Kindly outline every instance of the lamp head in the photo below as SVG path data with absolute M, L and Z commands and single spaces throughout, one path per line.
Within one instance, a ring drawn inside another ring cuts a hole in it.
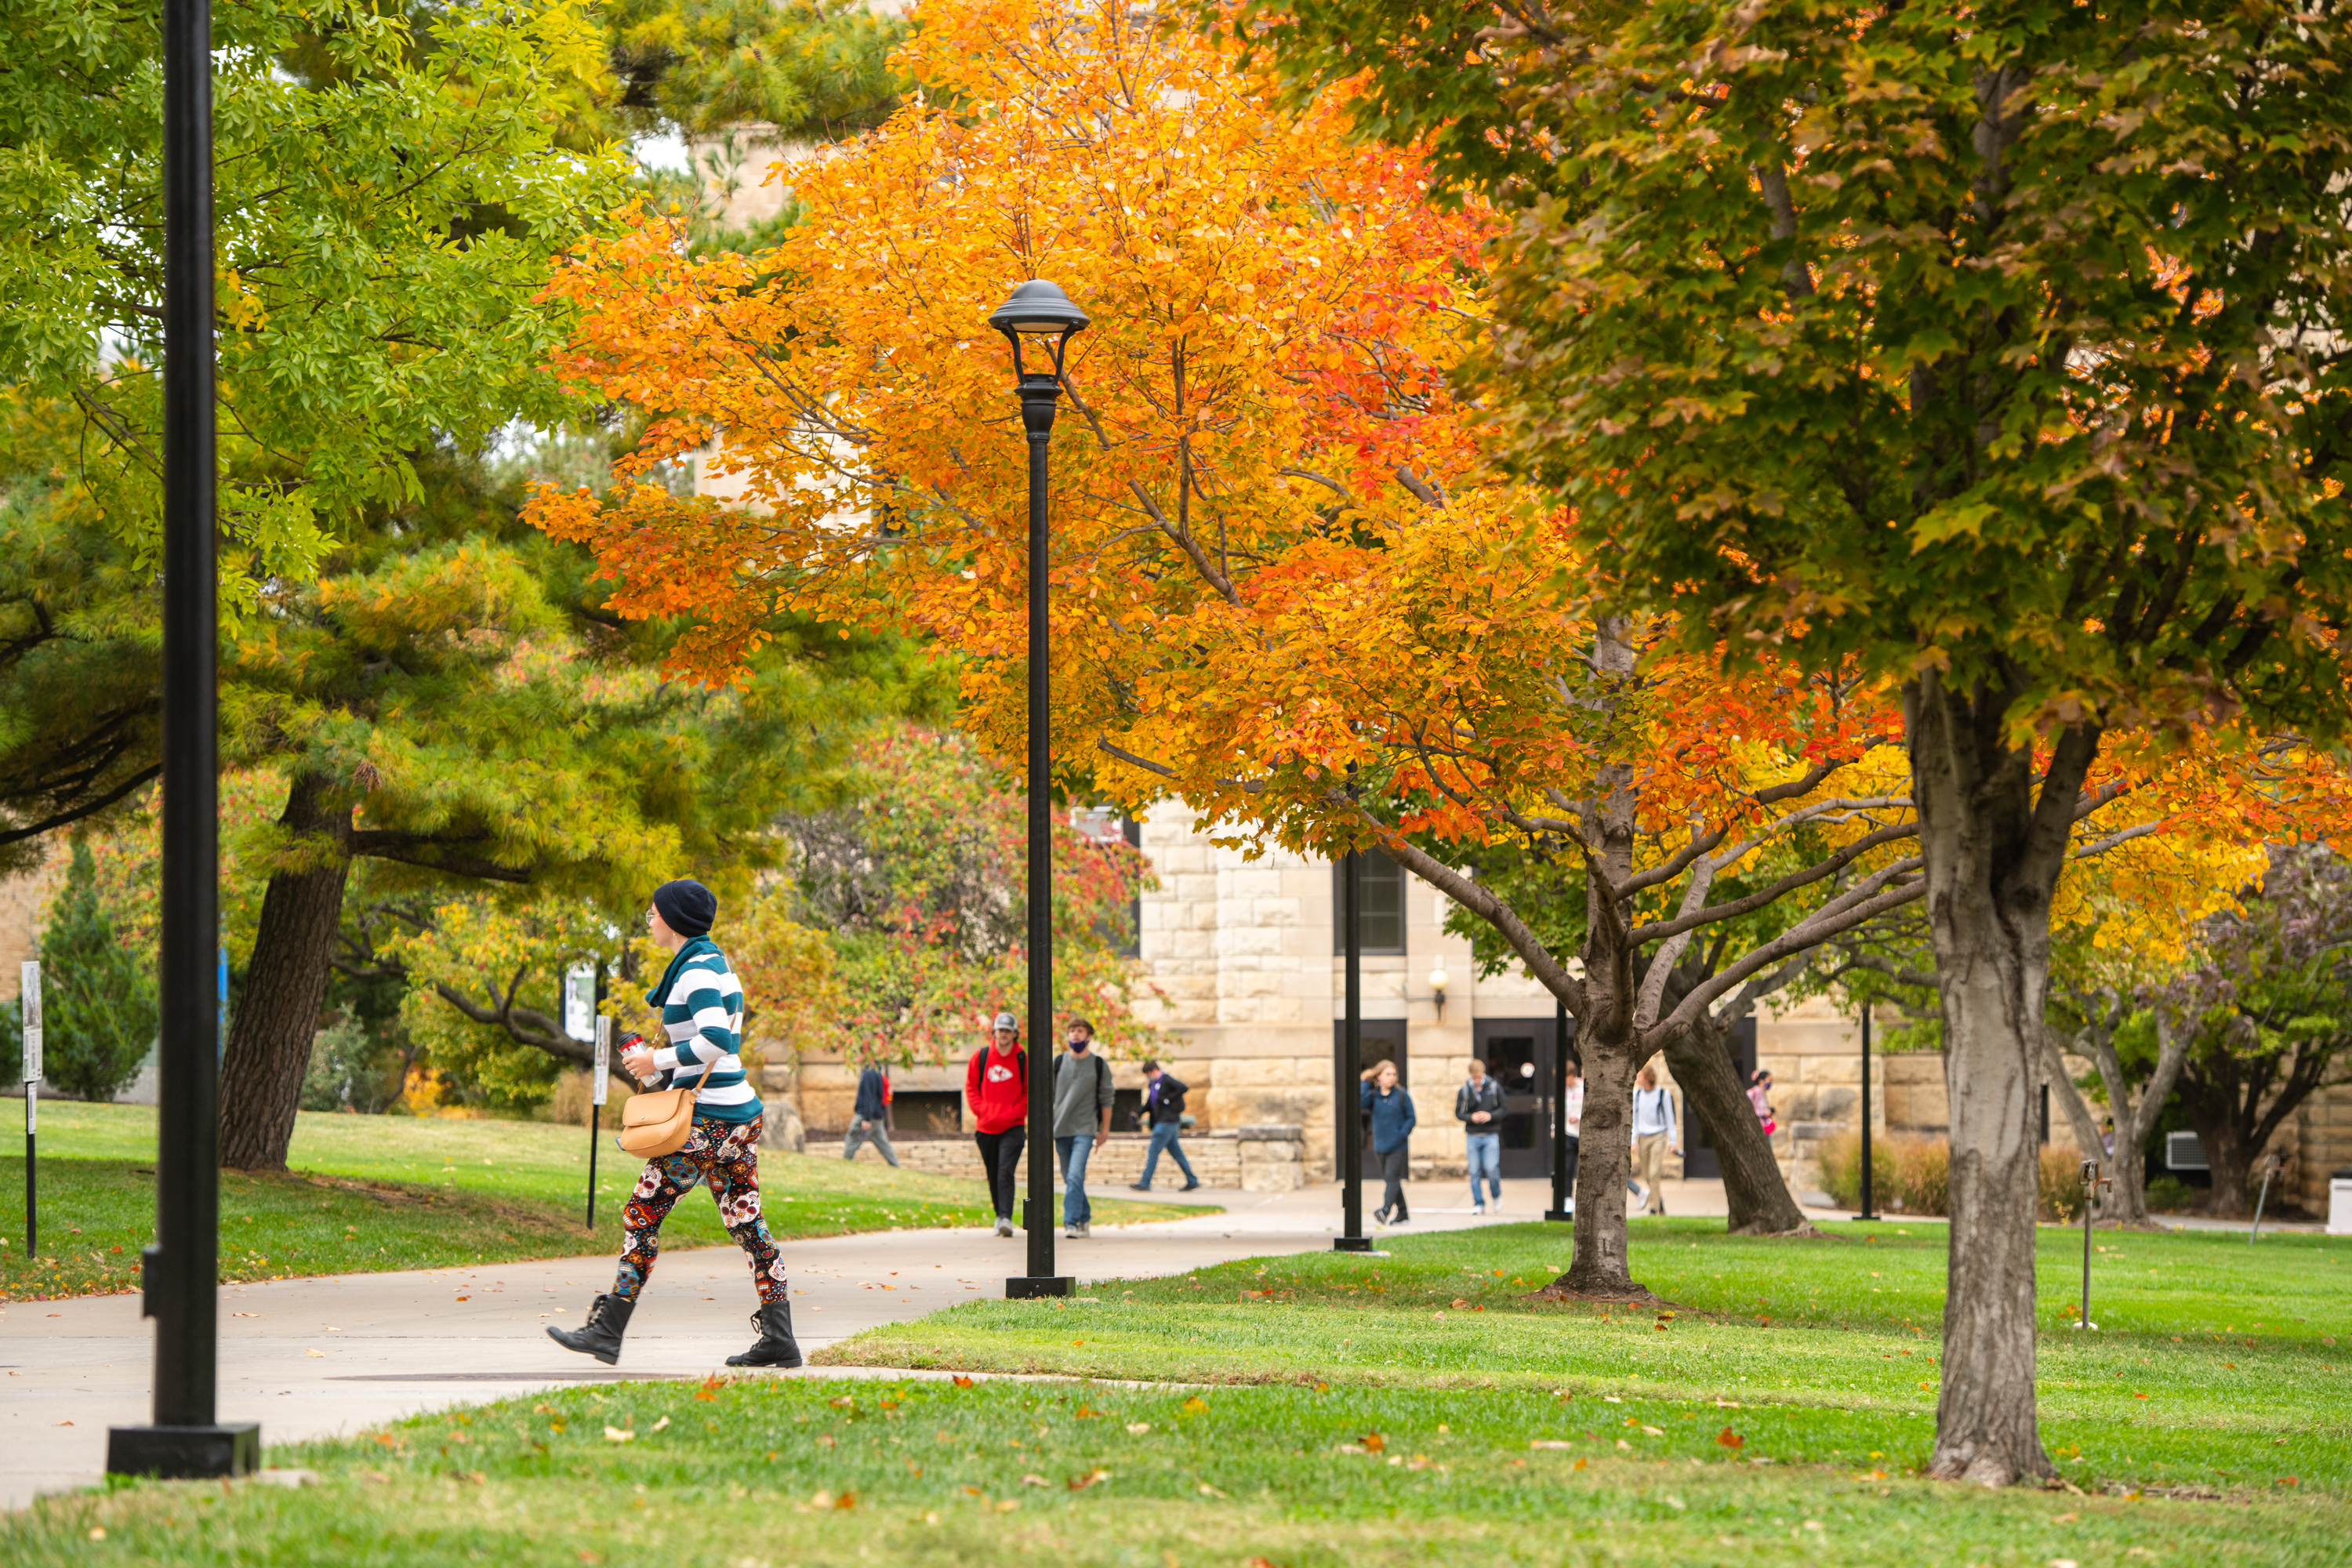
M 1060 382 L 1068 339 L 1089 325 L 1089 318 L 1055 284 L 1042 279 L 1021 283 L 988 320 L 990 325 L 1005 335 L 1013 349 L 1016 378 L 1025 381 L 1034 375 Z M 1024 339 L 1050 353 L 1051 370 L 1030 371 L 1024 363 Z

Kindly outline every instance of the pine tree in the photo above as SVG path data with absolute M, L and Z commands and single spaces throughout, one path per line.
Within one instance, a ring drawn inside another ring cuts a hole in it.
M 38 943 L 42 979 L 44 1037 L 43 1080 L 85 1100 L 109 1100 L 136 1076 L 156 1039 L 160 1016 L 156 985 L 150 960 L 123 944 L 100 900 L 93 859 L 87 843 L 77 837 L 66 881 L 56 898 Z M 21 1041 L 22 1001 L 9 1003 L 4 1026 L 10 1041 Z M 19 1056 L 16 1075 L 21 1079 L 24 1066 Z

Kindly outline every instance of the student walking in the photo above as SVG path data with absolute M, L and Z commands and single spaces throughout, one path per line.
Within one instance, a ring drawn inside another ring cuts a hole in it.
M 1142 1066 L 1147 1083 L 1142 1111 L 1150 1131 L 1150 1142 L 1139 1182 L 1131 1184 L 1132 1190 L 1149 1191 L 1162 1151 L 1171 1153 L 1187 1180 L 1181 1191 L 1190 1192 L 1202 1185 L 1190 1164 L 1180 1141 L 1187 1085 L 1164 1071 L 1156 1060 L 1147 1059 Z
M 887 1073 L 877 1064 L 869 1064 L 860 1074 L 850 1128 L 845 1137 L 843 1159 L 854 1160 L 860 1145 L 870 1139 L 888 1164 L 896 1169 L 899 1164 L 886 1128 L 891 1092 Z
M 1470 1191 L 1475 1215 L 1487 1213 L 1487 1205 L 1481 1194 L 1482 1171 L 1497 1209 L 1501 1194 L 1499 1172 L 1499 1124 L 1503 1104 L 1501 1086 L 1487 1075 L 1486 1062 L 1474 1056 L 1468 1063 L 1468 1079 L 1457 1089 L 1455 1116 L 1464 1125 Z
M 1776 1115 L 1769 1099 L 1773 1080 L 1770 1071 L 1759 1068 L 1753 1075 L 1748 1094 L 1765 1136 L 1769 1139 L 1777 1132 Z
M 1360 1089 L 1362 1108 L 1372 1116 L 1372 1146 L 1384 1181 L 1383 1200 L 1374 1217 L 1377 1225 L 1402 1224 L 1410 1220 L 1403 1185 L 1409 1173 L 1409 1138 L 1418 1121 L 1412 1099 L 1401 1087 L 1395 1062 L 1384 1060 L 1365 1070 Z
M 1015 1234 L 1012 1220 L 1016 1170 L 1024 1146 L 1028 1089 L 1025 1055 L 1020 1047 L 1018 1024 L 1012 1013 L 1001 1012 L 994 1018 L 991 1042 L 974 1053 L 968 1063 L 966 1089 L 967 1102 L 974 1120 L 976 1142 L 988 1180 L 998 1237 L 1008 1237 Z
M 1572 1216 L 1575 1211 L 1574 1191 L 1580 1150 L 1580 1122 L 1585 1093 L 1580 1072 L 1580 1063 L 1571 1057 L 1568 1062 L 1562 1087 L 1560 1106 L 1564 1132 L 1567 1195 L 1566 1213 Z
M 1064 1216 L 1066 1239 L 1079 1239 L 1090 1237 L 1090 1205 L 1084 1184 L 1090 1152 L 1099 1139 L 1107 1139 L 1116 1089 L 1108 1064 L 1093 1047 L 1093 1026 L 1082 1017 L 1070 1023 L 1066 1037 L 1066 1050 L 1055 1063 L 1053 1134 L 1065 1181 Z
M 698 1184 L 709 1186 L 725 1227 L 748 1256 L 761 1305 L 751 1320 L 760 1335 L 749 1351 L 728 1359 L 729 1366 L 800 1367 L 804 1360 L 793 1336 L 782 1256 L 764 1221 L 756 1170 L 764 1108 L 749 1083 L 739 1052 L 744 1009 L 742 992 L 723 952 L 708 936 L 718 914 L 715 896 L 698 881 L 680 879 L 656 889 L 646 921 L 652 935 L 673 957 L 646 1001 L 661 1011 L 668 1045 L 658 1051 L 638 1045 L 623 1052 L 624 1068 L 648 1088 L 695 1086 L 691 1132 L 680 1150 L 648 1161 L 624 1211 L 625 1239 L 612 1291 L 597 1296 L 581 1330 L 547 1329 L 555 1342 L 609 1364 L 615 1363 L 631 1316 L 658 1254 L 660 1226 L 677 1200 Z
M 1633 1134 L 1637 1163 L 1644 1193 L 1643 1214 L 1665 1215 L 1662 1188 L 1664 1161 L 1668 1152 L 1680 1155 L 1678 1127 L 1672 1094 L 1658 1084 L 1654 1066 L 1645 1063 L 1639 1072 L 1633 1107 Z

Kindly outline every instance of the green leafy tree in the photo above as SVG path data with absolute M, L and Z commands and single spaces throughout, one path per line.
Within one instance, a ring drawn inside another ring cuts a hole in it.
M 107 1101 L 135 1078 L 156 1041 L 160 1016 L 152 957 L 127 943 L 104 908 L 90 847 L 77 837 L 64 883 L 51 905 L 37 949 L 42 970 L 44 1080 L 78 1098 Z M 1 1022 L 16 1054 L 16 1079 L 22 1080 L 22 1003 L 11 1001 Z
M 1579 8 L 1401 5 L 1391 0 L 1265 0 L 1246 25 L 1302 86 L 1358 76 L 1360 124 L 1379 136 L 1429 139 L 1444 176 L 1492 193 L 1518 214 L 1501 247 L 1489 393 L 1509 460 L 1570 502 L 1631 595 L 1673 605 L 1694 638 L 1825 665 L 1850 656 L 1903 683 L 1953 1110 L 1951 1271 L 1933 1474 L 1994 1484 L 2051 1473 L 2034 1422 L 2034 1103 L 2048 979 L 2049 917 L 2089 772 L 2111 732 L 2140 726 L 2169 743 L 2209 719 L 2340 731 L 2347 679 L 2336 634 L 2352 608 L 2352 528 L 2342 487 L 2352 449 L 2352 226 L 2347 17 L 2333 8 L 2118 5 L 1610 3 Z

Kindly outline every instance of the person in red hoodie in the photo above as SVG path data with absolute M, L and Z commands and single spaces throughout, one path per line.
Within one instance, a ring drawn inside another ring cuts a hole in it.
M 1014 1234 L 1012 1218 L 1016 1169 L 1024 1146 L 1028 1092 L 1025 1055 L 1021 1051 L 1017 1020 L 1009 1013 L 998 1013 L 993 1020 L 992 1042 L 973 1054 L 967 1068 L 966 1096 L 976 1127 L 975 1139 L 988 1180 L 996 1216 L 996 1235 L 1009 1237 Z

